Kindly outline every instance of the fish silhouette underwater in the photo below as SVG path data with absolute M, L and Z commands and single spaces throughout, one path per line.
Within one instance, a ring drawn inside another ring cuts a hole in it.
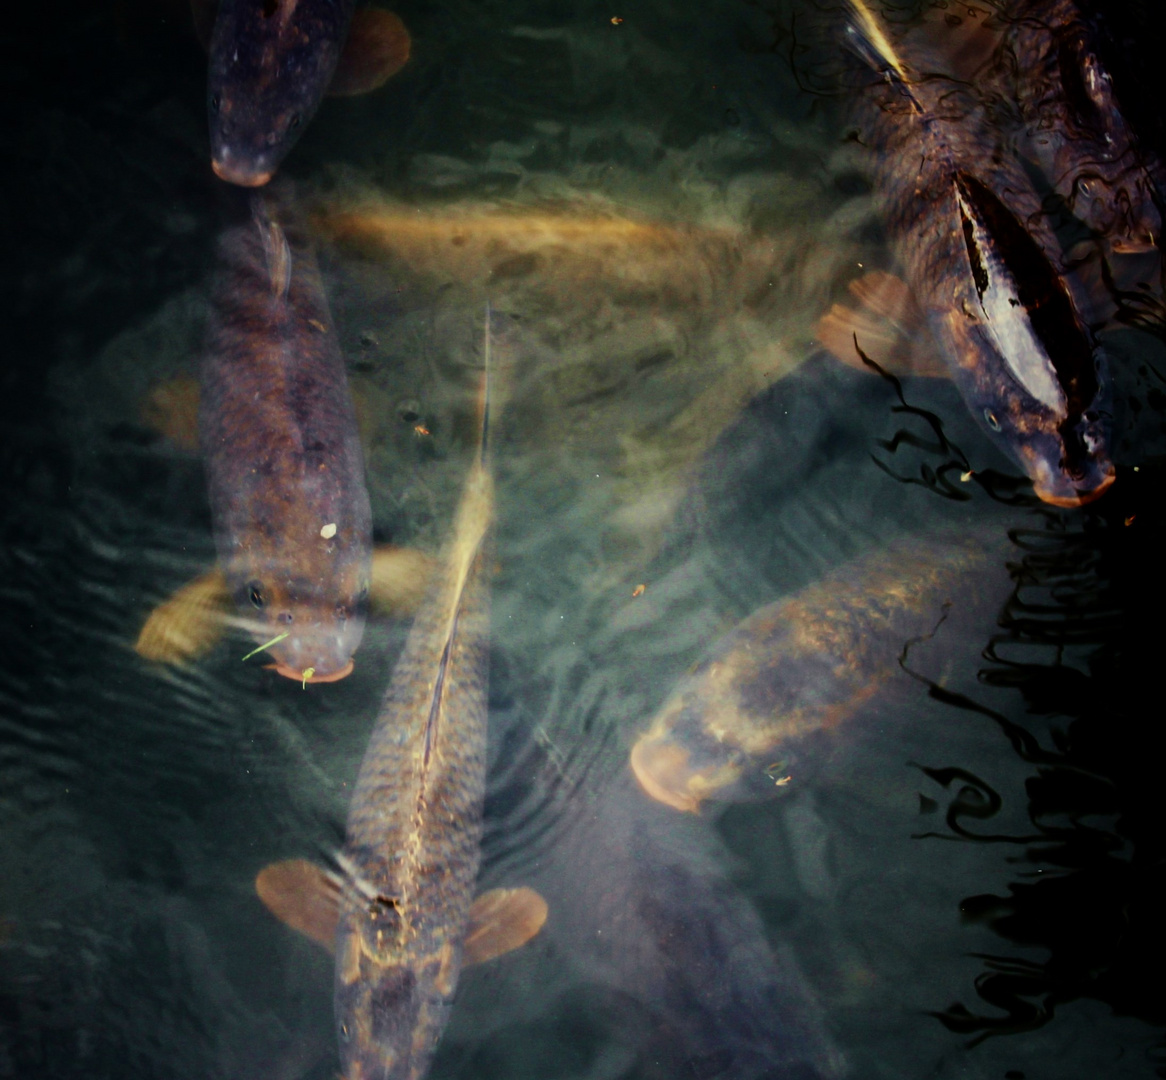
M 508 951 L 537 934 L 546 917 L 546 903 L 529 889 L 495 890 L 473 899 L 479 864 L 486 766 L 490 544 L 494 497 L 488 454 L 490 414 L 490 317 L 487 311 L 486 372 L 482 394 L 480 446 L 469 471 L 447 551 L 413 625 L 378 714 L 352 796 L 338 882 L 297 861 L 266 867 L 257 878 L 257 892 L 278 916 L 323 942 L 333 933 L 336 954 L 335 1007 L 341 1060 L 347 1080 L 424 1077 L 447 1021 L 462 964 Z
M 147 660 L 181 661 L 208 649 L 232 622 L 246 631 L 271 655 L 274 671 L 302 683 L 335 681 L 350 673 L 372 599 L 389 608 L 414 605 L 426 586 L 431 561 L 421 553 L 395 548 L 374 549 L 362 454 L 344 366 L 314 253 L 297 224 L 290 200 L 256 192 L 248 196 L 250 218 L 225 230 L 219 244 L 220 264 L 201 367 L 198 424 L 219 565 L 191 583 L 150 615 L 135 646 Z
M 991 539 L 938 538 L 898 542 L 837 569 L 793 595 L 760 608 L 718 641 L 681 681 L 632 748 L 629 762 L 642 789 L 653 798 L 679 811 L 697 812 L 705 800 L 739 801 L 772 797 L 828 742 L 835 728 L 854 717 L 895 679 L 905 679 L 900 662 L 906 652 L 928 640 L 944 621 L 952 604 L 973 605 L 993 596 L 985 575 L 1003 562 L 1006 546 Z
M 944 368 L 958 387 L 968 408 L 991 439 L 1022 467 L 1042 501 L 1074 508 L 1098 498 L 1115 480 L 1109 453 L 1112 423 L 1107 359 L 1083 322 L 1077 286 L 1059 269 L 1061 248 L 1025 166 L 1002 143 L 976 87 L 961 66 L 952 74 L 926 25 L 894 36 L 884 19 L 861 0 L 849 0 L 845 42 L 879 77 L 855 98 L 856 118 L 874 180 L 875 194 L 893 250 L 906 275 L 906 287 L 891 291 L 897 327 L 885 336 L 911 356 L 928 355 L 927 374 Z M 851 289 L 863 305 L 857 314 L 839 304 L 819 323 L 819 340 L 842 359 L 856 364 L 875 318 L 872 298 L 888 296 L 885 273 L 878 281 Z M 959 61 L 977 71 L 986 50 L 966 47 Z M 981 25 L 978 29 L 995 48 L 993 33 Z
M 375 7 L 355 8 L 355 0 L 218 0 L 191 0 L 195 26 L 209 48 L 207 96 L 212 166 L 219 178 L 239 186 L 256 187 L 269 182 L 318 109 L 325 94 L 340 96 L 360 94 L 378 88 L 407 63 L 412 45 L 407 31 L 398 16 Z

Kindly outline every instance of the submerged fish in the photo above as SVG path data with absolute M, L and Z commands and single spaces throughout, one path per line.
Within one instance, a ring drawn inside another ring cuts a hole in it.
M 1025 127 L 1022 149 L 1037 163 L 1068 208 L 1100 241 L 1115 283 L 1139 273 L 1146 283 L 1160 279 L 1163 202 L 1160 190 L 1164 177 L 1161 162 L 1137 140 L 1124 117 L 1108 73 L 1097 52 L 1090 27 L 1071 0 L 1035 0 L 1006 21 L 1002 35 L 1005 54 L 1009 56 L 1014 90 Z
M 928 638 L 944 620 L 947 607 L 956 599 L 965 600 L 983 578 L 969 576 L 991 564 L 992 548 L 971 541 L 901 543 L 838 569 L 792 596 L 761 608 L 724 636 L 681 682 L 633 748 L 629 760 L 644 792 L 677 810 L 695 812 L 705 799 L 766 798 L 790 781 L 793 760 L 867 703 L 900 669 L 900 658 L 909 644 Z
M 493 508 L 493 483 L 487 458 L 489 437 L 489 328 L 487 324 L 480 448 L 468 475 L 445 561 L 413 626 L 383 702 L 353 791 L 341 864 L 345 874 L 332 908 L 337 907 L 335 1005 L 341 1058 L 347 1080 L 381 1080 L 423 1077 L 446 1023 L 463 961 L 472 909 L 476 914 L 473 939 L 480 923 L 518 929 L 487 934 L 510 948 L 538 932 L 546 907 L 523 890 L 488 894 L 471 905 L 480 857 L 481 821 L 485 780 L 489 622 L 489 538 Z M 327 935 L 327 918 L 302 917 L 298 925 L 319 939 Z
M 1041 209 L 1040 199 L 1024 169 L 997 146 L 982 104 L 967 83 L 934 72 L 929 51 L 905 41 L 891 42 L 885 23 L 860 0 L 848 0 L 851 16 L 846 41 L 881 77 L 857 98 L 864 143 L 870 147 L 877 197 L 892 244 L 935 342 L 968 407 L 993 440 L 1022 466 L 1043 501 L 1070 508 L 1094 500 L 1112 484 L 1115 473 L 1108 455 L 1111 423 L 1105 358 L 1084 327 L 1070 288 L 1052 260 L 1060 248 Z
M 285 208 L 272 197 L 251 195 L 252 219 L 226 230 L 220 242 L 221 271 L 214 292 L 200 383 L 199 429 L 220 567 L 186 588 L 144 628 L 138 651 L 161 660 L 184 633 L 196 649 L 202 636 L 217 633 L 222 620 L 214 617 L 224 595 L 232 597 L 240 621 L 271 653 L 276 671 L 298 681 L 333 681 L 350 673 L 363 630 L 371 583 L 371 516 L 360 446 L 343 362 L 314 255 Z
M 677 815 L 644 797 L 625 768 L 597 786 L 594 775 L 574 789 L 551 825 L 540 815 L 536 837 L 522 837 L 539 848 L 538 856 L 516 851 L 514 857 L 540 875 L 535 880 L 556 916 L 545 932 L 557 964 L 567 963 L 592 984 L 602 984 L 619 997 L 615 1040 L 627 1043 L 644 1058 L 644 1066 L 620 1074 L 721 1080 L 824 1080 L 845 1075 L 845 1063 L 832 1044 L 813 989 L 790 947 L 768 931 L 757 911 L 726 872 L 724 853 L 709 822 Z
M 325 93 L 355 94 L 376 88 L 404 65 L 409 56 L 410 38 L 401 21 L 389 12 L 367 7 L 354 15 L 355 0 L 220 0 L 209 43 L 208 104 L 213 168 L 218 176 L 231 183 L 251 187 L 267 183 L 314 115 Z M 194 0 L 196 26 L 204 5 Z

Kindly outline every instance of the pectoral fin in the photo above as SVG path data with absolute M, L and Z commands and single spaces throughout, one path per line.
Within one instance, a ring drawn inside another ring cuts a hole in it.
M 331 951 L 334 951 L 339 915 L 339 887 L 337 881 L 321 868 L 305 860 L 295 859 L 267 865 L 256 876 L 255 887 L 260 900 L 280 921 Z M 465 940 L 463 963 L 467 965 L 488 961 L 518 948 L 537 935 L 545 922 L 548 908 L 544 899 L 531 888 L 493 889 L 479 896 L 471 907 Z
M 376 7 L 363 7 L 354 12 L 347 41 L 328 91 L 329 96 L 355 96 L 377 89 L 404 67 L 410 57 L 411 43 L 410 35 L 400 18 L 391 12 Z
M 869 371 L 858 350 L 893 374 L 938 377 L 948 377 L 938 349 L 927 327 L 925 316 L 915 301 L 907 284 L 893 275 L 880 271 L 871 271 L 850 283 L 849 290 L 857 305 L 835 304 L 819 322 L 816 335 L 819 342 L 839 360 L 860 370 Z
M 522 887 L 513 889 L 494 889 L 480 895 L 472 904 L 464 944 L 463 963 L 467 966 L 488 961 L 519 948 L 538 934 L 546 920 L 548 909 L 546 902 L 539 893 L 529 888 Z
M 230 602 L 230 595 L 226 579 L 221 569 L 216 568 L 185 585 L 150 614 L 135 643 L 135 651 L 146 660 L 165 663 L 176 663 L 196 657 L 212 648 L 223 634 Z
M 263 868 L 255 879 L 256 892 L 263 903 L 280 921 L 331 951 L 334 949 L 339 915 L 339 888 L 335 880 L 319 867 L 301 858 L 272 864 Z
M 373 610 L 381 614 L 411 614 L 417 610 L 425 594 L 436 563 L 432 557 L 418 550 L 383 544 L 373 549 L 370 592 Z

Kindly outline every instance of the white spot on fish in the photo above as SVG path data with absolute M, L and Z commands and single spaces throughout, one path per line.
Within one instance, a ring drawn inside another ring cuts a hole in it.
M 327 523 L 320 530 L 320 536 L 325 539 L 331 539 L 337 534 L 337 527 L 336 523 Z

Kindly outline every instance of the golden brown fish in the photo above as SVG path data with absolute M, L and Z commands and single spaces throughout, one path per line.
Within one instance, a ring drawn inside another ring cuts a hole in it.
M 489 435 L 489 312 L 479 451 L 470 469 L 444 562 L 414 623 L 377 718 L 350 803 L 338 899 L 335 1002 L 341 1058 L 347 1080 L 417 1079 L 424 1076 L 447 1019 L 467 947 L 473 953 L 506 951 L 538 932 L 546 907 L 526 889 L 489 893 L 472 903 L 480 858 L 481 818 L 485 784 L 489 631 L 489 540 L 493 510 L 493 482 L 487 458 Z M 260 893 L 273 911 L 319 941 L 332 915 L 322 918 L 285 899 L 289 889 L 279 883 L 304 877 L 302 870 L 268 871 L 259 880 Z
M 677 810 L 695 812 L 705 799 L 765 798 L 789 781 L 790 760 L 858 711 L 900 669 L 899 660 L 909 642 L 929 636 L 943 620 L 946 604 L 969 593 L 969 575 L 990 565 L 992 550 L 975 541 L 903 542 L 842 567 L 792 596 L 761 608 L 724 636 L 681 682 L 631 751 L 631 766 L 644 792 Z

